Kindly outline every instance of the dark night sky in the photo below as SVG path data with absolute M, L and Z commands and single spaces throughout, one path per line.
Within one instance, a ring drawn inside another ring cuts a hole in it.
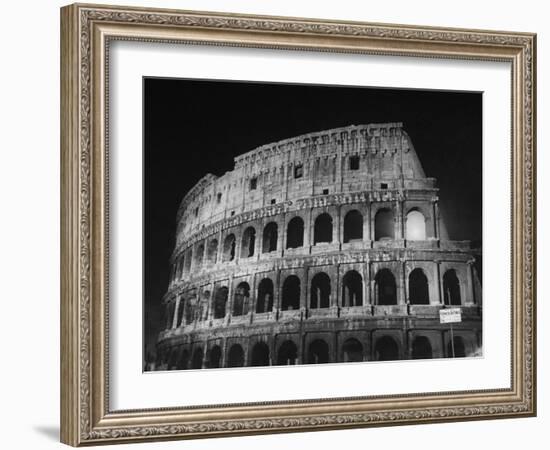
M 427 176 L 437 178 L 440 191 L 440 206 L 451 239 L 481 241 L 482 94 L 476 93 L 383 89 L 350 87 L 210 81 L 144 78 L 144 267 L 145 337 L 148 348 L 152 351 L 162 320 L 161 299 L 167 288 L 170 256 L 175 242 L 176 214 L 181 197 L 206 173 L 221 175 L 233 168 L 233 157 L 264 144 L 306 133 L 355 124 L 402 122 L 413 143 Z

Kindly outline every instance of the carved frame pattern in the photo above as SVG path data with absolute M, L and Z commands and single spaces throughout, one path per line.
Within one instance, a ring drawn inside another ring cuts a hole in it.
M 71 5 L 61 9 L 62 167 L 62 241 L 61 256 L 62 326 L 61 335 L 62 357 L 61 440 L 73 446 L 147 440 L 208 437 L 275 432 L 307 431 L 338 428 L 527 416 L 536 415 L 535 287 L 536 231 L 535 193 L 535 73 L 536 38 L 534 34 L 376 24 L 305 19 L 87 5 Z M 105 80 L 109 42 L 113 39 L 204 44 L 424 57 L 507 61 L 512 63 L 512 199 L 512 388 L 503 390 L 415 394 L 383 397 L 319 400 L 134 411 L 110 411 L 108 405 L 107 334 L 108 304 L 106 299 L 108 242 L 105 231 L 108 226 L 107 165 L 108 110 L 104 110 L 108 84 Z

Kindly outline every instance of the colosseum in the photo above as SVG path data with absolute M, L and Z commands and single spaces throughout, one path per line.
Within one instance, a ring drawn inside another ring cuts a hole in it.
M 468 241 L 450 241 L 440 213 L 437 181 L 426 176 L 410 139 L 400 122 L 345 127 L 307 134 L 262 146 L 235 158 L 234 169 L 221 176 L 207 174 L 184 196 L 177 214 L 176 244 L 172 255 L 169 287 L 163 299 L 167 322 L 157 342 L 157 370 L 189 369 L 436 358 L 480 355 L 482 298 L 480 278 L 474 264 L 479 251 Z M 452 328 L 440 322 L 440 309 L 460 307 L 463 320 Z

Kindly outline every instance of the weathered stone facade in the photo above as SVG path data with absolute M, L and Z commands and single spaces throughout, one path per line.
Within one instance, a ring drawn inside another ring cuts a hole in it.
M 455 356 L 478 355 L 481 348 L 481 286 L 474 265 L 474 252 L 468 241 L 450 241 L 440 216 L 435 179 L 426 177 L 411 141 L 399 122 L 354 126 L 313 133 L 262 146 L 235 159 L 235 169 L 220 177 L 207 174 L 184 197 L 177 215 L 177 236 L 169 287 L 163 301 L 166 312 L 166 329 L 160 333 L 158 344 L 158 369 L 177 369 L 252 366 L 443 357 L 451 356 L 449 325 L 439 323 L 439 309 L 451 306 L 462 308 L 463 321 L 454 325 Z

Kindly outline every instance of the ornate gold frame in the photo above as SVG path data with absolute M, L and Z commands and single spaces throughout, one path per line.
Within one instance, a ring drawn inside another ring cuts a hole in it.
M 535 208 L 535 67 L 536 35 L 527 33 L 438 28 L 320 20 L 75 4 L 61 9 L 61 323 L 61 441 L 74 446 L 135 441 L 222 436 L 480 419 L 531 416 L 536 414 L 535 301 L 536 221 Z M 106 288 L 108 281 L 105 261 L 107 256 L 107 183 L 106 70 L 109 42 L 114 39 L 293 49 L 477 60 L 510 61 L 512 69 L 512 381 L 510 389 L 380 397 L 306 401 L 116 412 L 108 409 L 107 366 L 108 349 Z

